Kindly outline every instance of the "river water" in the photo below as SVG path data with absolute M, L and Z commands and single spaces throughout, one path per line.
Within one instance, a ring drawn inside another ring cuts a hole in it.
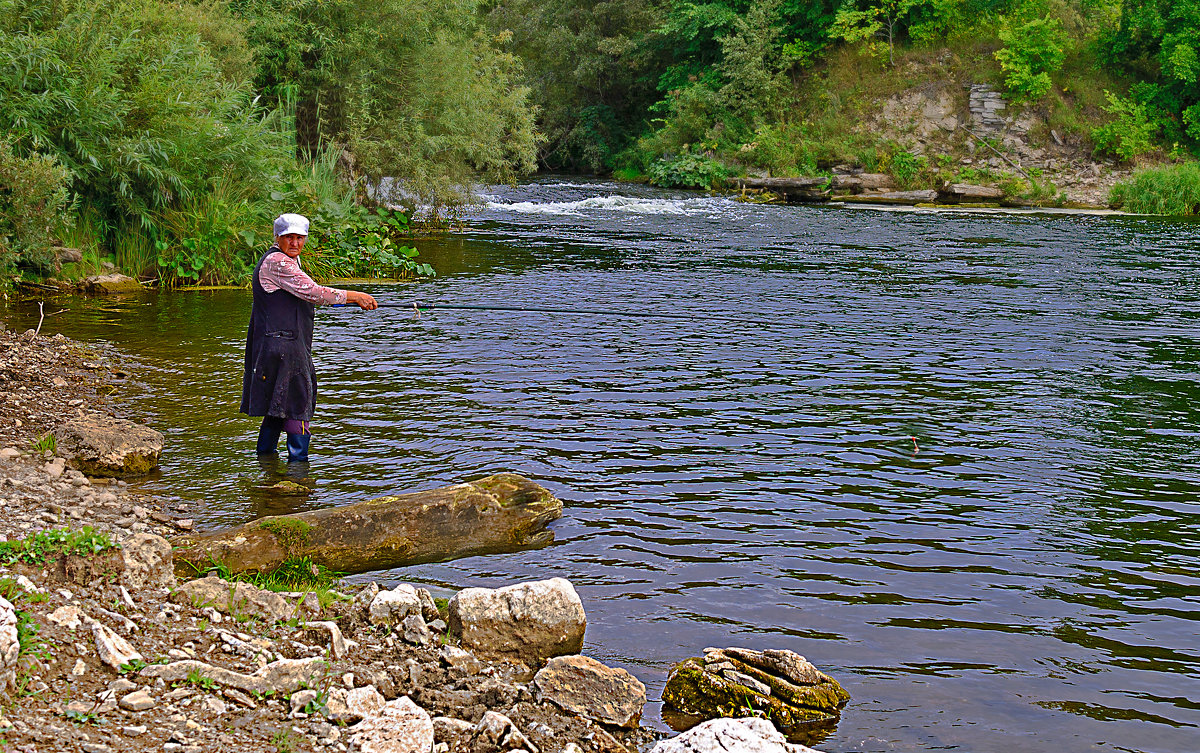
M 602 308 L 694 315 L 692 320 L 433 310 L 418 321 L 399 310 L 320 310 L 316 348 L 321 387 L 307 500 L 272 497 L 260 488 L 278 472 L 252 460 L 254 422 L 237 414 L 248 291 L 188 292 L 128 301 L 71 301 L 43 330 L 111 343 L 144 367 L 127 399 L 169 437 L 161 474 L 143 486 L 196 503 L 202 527 L 514 470 L 544 483 L 566 502 L 553 545 L 543 550 L 473 558 L 373 576 L 449 590 L 560 576 L 576 584 L 590 619 L 585 652 L 637 674 L 657 700 L 669 665 L 713 645 L 793 649 L 842 681 L 853 697 L 836 728 L 807 741 L 829 751 L 1114 751 L 1192 753 L 1200 749 L 1200 448 L 1199 225 L 1146 218 L 764 206 L 608 183 L 550 180 L 494 191 L 457 235 L 417 244 L 440 276 L 417 283 L 363 286 L 382 301 Z M 8 317 L 26 327 L 35 313 L 27 304 Z

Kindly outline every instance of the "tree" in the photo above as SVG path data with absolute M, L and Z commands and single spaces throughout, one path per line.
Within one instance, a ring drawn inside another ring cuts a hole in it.
M 1050 73 L 1058 71 L 1064 62 L 1063 37 L 1059 20 L 1047 17 L 1023 21 L 1009 17 L 1003 17 L 999 37 L 1005 46 L 994 54 L 1005 75 L 1005 86 L 1017 101 L 1032 102 L 1044 96 L 1051 88 Z
M 841 39 L 852 44 L 865 42 L 868 50 L 875 56 L 882 54 L 878 41 L 886 41 L 888 60 L 888 65 L 894 67 L 894 53 L 895 41 L 906 25 L 910 12 L 926 4 L 930 0 L 848 0 L 837 12 L 829 34 L 832 38 Z

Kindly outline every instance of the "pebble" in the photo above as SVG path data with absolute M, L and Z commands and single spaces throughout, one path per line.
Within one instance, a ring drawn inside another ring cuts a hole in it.
M 143 725 L 139 725 L 135 726 L 126 726 L 121 729 L 123 735 L 130 737 L 136 737 L 146 733 L 147 731 L 147 726 Z

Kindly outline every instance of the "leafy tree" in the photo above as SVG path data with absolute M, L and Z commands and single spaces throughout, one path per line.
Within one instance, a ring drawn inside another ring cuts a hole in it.
M 781 0 L 753 0 L 746 15 L 735 20 L 731 32 L 721 39 L 723 58 L 718 67 L 726 81 L 720 92 L 726 107 L 746 120 L 757 120 L 762 114 L 773 112 L 785 87 L 781 76 L 782 60 L 776 45 L 782 30 L 775 20 Z
M 885 41 L 889 66 L 894 66 L 894 49 L 896 39 L 906 28 L 911 11 L 926 4 L 929 0 L 847 0 L 838 11 L 829 32 L 831 38 L 840 39 L 852 44 L 864 43 L 872 55 L 882 55 L 881 43 Z
M 612 159 L 645 124 L 647 108 L 658 96 L 655 85 L 658 72 L 665 63 L 662 53 L 646 41 L 663 16 L 660 3 L 641 0 L 566 0 L 557 3 L 544 0 L 500 0 L 488 10 L 487 21 L 494 33 L 512 31 L 511 50 L 521 58 L 525 71 L 520 81 L 531 89 L 530 99 L 538 110 L 538 126 L 545 137 L 538 159 L 545 167 L 597 171 L 611 167 Z
M 1131 89 L 1132 97 L 1146 107 L 1167 140 L 1193 144 L 1200 144 L 1200 0 L 1121 0 L 1118 25 L 1101 36 L 1099 48 L 1108 63 L 1122 67 L 1142 80 Z
M 999 35 L 1005 46 L 994 54 L 1005 75 L 1006 87 L 1016 100 L 1030 102 L 1038 100 L 1050 90 L 1052 83 L 1049 74 L 1060 69 L 1065 58 L 1063 48 L 1064 40 L 1059 21 L 1048 16 L 1025 21 L 1011 17 L 1004 17 Z
M 255 83 L 268 97 L 280 98 L 297 91 L 296 131 L 300 152 L 314 156 L 330 143 L 347 143 L 356 160 L 356 169 L 377 184 L 384 177 L 397 179 L 387 185 L 415 193 L 436 204 L 463 200 L 473 179 L 504 180 L 533 168 L 538 140 L 529 103 L 529 89 L 519 83 L 520 61 L 504 48 L 510 36 L 490 34 L 483 28 L 477 0 L 234 0 L 231 7 L 249 22 L 248 33 L 257 64 Z
M 1119 97 L 1106 90 L 1104 94 L 1109 103 L 1103 109 L 1113 117 L 1112 121 L 1093 130 L 1092 137 L 1097 153 L 1108 154 L 1128 162 L 1139 155 L 1152 151 L 1153 147 L 1152 141 L 1158 128 L 1150 119 L 1145 106 L 1137 102 Z

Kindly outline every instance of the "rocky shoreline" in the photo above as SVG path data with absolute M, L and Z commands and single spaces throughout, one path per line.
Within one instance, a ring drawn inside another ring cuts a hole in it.
M 656 753 L 748 750 L 805 753 L 764 720 L 715 719 L 673 739 L 639 725 L 646 688 L 629 673 L 580 655 L 587 616 L 570 582 L 554 579 L 496 589 L 466 589 L 440 605 L 425 590 L 402 584 L 388 591 L 372 584 L 280 592 L 209 576 L 179 583 L 168 538 L 193 528 L 185 503 L 166 508 L 158 499 L 132 492 L 125 481 L 84 474 L 46 438 L 66 421 L 117 413 L 108 397 L 111 381 L 127 375 L 108 354 L 64 339 L 0 331 L 0 586 L 0 739 L 0 748 L 30 753 L 45 751 L 198 753 L 202 751 L 392 751 L 407 753 L 629 753 L 656 745 Z M 817 670 L 786 651 L 795 683 Z M 746 715 L 749 705 L 721 715 Z

